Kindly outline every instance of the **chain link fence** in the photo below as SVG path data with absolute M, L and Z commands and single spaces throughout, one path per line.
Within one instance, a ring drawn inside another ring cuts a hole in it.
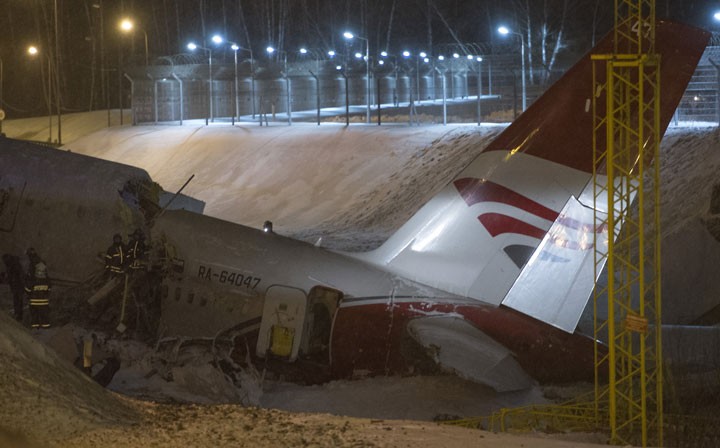
M 328 59 L 318 52 L 311 52 L 307 58 L 291 62 L 259 61 L 255 59 L 239 59 L 236 64 L 222 59 L 212 64 L 197 55 L 182 55 L 158 58 L 153 65 L 131 67 L 125 70 L 134 124 L 181 124 L 184 120 L 285 122 L 330 120 L 366 121 L 368 98 L 371 122 L 406 121 L 428 123 L 491 121 L 508 122 L 520 113 L 522 101 L 522 73 L 519 54 L 506 47 L 507 53 L 467 43 L 461 47 L 443 49 L 449 56 L 431 61 L 417 56 L 378 58 L 366 66 L 363 59 L 340 55 Z M 682 121 L 719 123 L 720 119 L 720 46 L 709 46 L 705 52 L 675 114 L 675 124 Z M 549 73 L 539 66 L 527 66 L 525 75 L 528 105 L 568 68 L 563 66 Z M 466 55 L 492 51 L 493 54 L 481 57 Z M 482 94 L 481 101 L 477 100 L 478 91 Z

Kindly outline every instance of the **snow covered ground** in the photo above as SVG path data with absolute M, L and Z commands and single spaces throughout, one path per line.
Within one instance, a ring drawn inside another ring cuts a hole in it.
M 132 126 L 106 128 L 107 112 L 70 115 L 63 122 L 64 149 L 142 167 L 167 190 L 176 190 L 194 173 L 195 177 L 184 193 L 207 202 L 206 214 L 256 227 L 267 219 L 274 221 L 277 232 L 314 242 L 320 237 L 324 246 L 352 250 L 374 248 L 468 163 L 501 130 L 502 126 L 455 125 L 451 126 L 362 125 L 302 124 L 271 126 L 187 123 L 183 126 Z M 171 383 L 152 371 L 154 361 L 147 350 L 127 344 L 112 348 L 126 353 L 126 363 L 109 388 L 125 393 L 165 400 L 223 403 L 240 402 L 296 412 L 318 412 L 375 419 L 431 419 L 437 416 L 482 416 L 501 407 L 545 401 L 539 388 L 521 393 L 499 395 L 481 386 L 451 377 L 378 378 L 305 387 L 279 382 L 261 382 L 250 374 L 242 395 L 233 387 L 221 387 L 223 378 L 205 362 L 177 366 Z M 720 281 L 705 261 L 720 259 L 720 246 L 705 224 L 713 215 L 709 208 L 720 161 L 717 145 L 720 135 L 713 127 L 697 126 L 671 128 L 663 146 L 663 223 L 667 260 L 677 260 L 682 253 L 682 263 L 666 263 L 668 310 L 686 321 L 693 319 L 687 309 L 712 308 L 720 291 Z M 8 136 L 47 140 L 47 118 L 4 122 L 4 129 Z M 18 365 L 18 356 L 0 342 L 3 364 Z M 701 281 L 687 279 L 687 273 L 702 270 Z M 0 423 L 0 428 L 24 428 L 23 424 Z M 378 440 L 366 446 L 401 446 Z M 535 441 L 526 446 L 547 446 Z M 15 408 L 3 406 L 4 414 Z M 220 418 L 208 416 L 216 424 Z

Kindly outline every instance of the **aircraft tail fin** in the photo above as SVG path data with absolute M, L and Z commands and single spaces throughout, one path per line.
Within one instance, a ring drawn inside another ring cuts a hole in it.
M 589 254 L 592 263 L 593 226 L 592 201 L 582 200 L 587 188 L 592 188 L 593 154 L 592 71 L 591 54 L 613 53 L 612 32 L 542 95 L 472 162 L 377 250 L 363 254 L 363 258 L 394 273 L 445 291 L 498 305 L 504 303 L 524 312 L 527 306 L 545 311 L 535 317 L 569 331 L 573 331 L 594 284 L 592 276 L 588 277 L 582 267 Z M 689 26 L 660 20 L 656 27 L 655 52 L 661 56 L 660 74 L 662 83 L 661 116 L 662 132 L 666 128 L 682 96 L 709 39 L 709 33 Z M 526 288 L 542 291 L 543 295 L 524 296 L 519 290 L 503 302 L 521 273 L 532 274 L 525 266 L 553 267 L 550 271 L 532 271 L 537 284 L 526 283 Z M 575 279 L 562 293 L 556 291 L 553 277 L 571 276 Z M 565 300 L 553 300 L 552 294 L 564 294 Z M 531 257 L 542 264 L 530 264 Z

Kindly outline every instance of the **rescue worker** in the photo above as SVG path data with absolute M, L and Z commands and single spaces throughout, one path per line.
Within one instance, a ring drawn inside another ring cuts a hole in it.
M 130 272 L 134 273 L 147 270 L 147 261 L 148 249 L 145 243 L 145 236 L 143 232 L 139 227 L 133 233 L 129 235 L 130 239 L 128 243 L 127 252 L 127 264 L 130 268 Z
M 28 295 L 30 306 L 31 328 L 41 328 L 45 329 L 50 327 L 49 314 L 49 303 L 51 287 L 50 281 L 45 263 L 38 257 L 34 261 L 31 257 L 32 269 L 28 272 L 25 284 L 25 290 Z
M 18 256 L 7 254 L 3 254 L 2 259 L 5 265 L 5 277 L 13 296 L 14 314 L 15 319 L 19 322 L 21 322 L 23 318 L 24 298 L 25 294 L 24 285 L 24 272 Z
M 36 264 L 43 261 L 39 256 L 33 247 L 29 247 L 26 251 L 26 254 L 28 258 L 27 271 L 29 275 L 34 269 Z
M 119 276 L 125 273 L 125 268 L 127 261 L 127 250 L 122 240 L 122 236 L 118 234 L 113 235 L 113 244 L 107 249 L 105 263 L 105 271 L 114 276 Z

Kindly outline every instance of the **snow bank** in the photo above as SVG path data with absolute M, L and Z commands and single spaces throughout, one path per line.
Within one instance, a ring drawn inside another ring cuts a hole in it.
M 135 411 L 119 397 L 103 389 L 88 377 L 32 336 L 27 329 L 22 327 L 3 312 L 0 316 L 0 398 L 0 435 L 2 428 L 10 428 L 15 432 L 22 432 L 42 441 L 42 437 L 68 437 L 72 434 L 91 430 L 109 422 L 120 424 L 127 423 L 137 418 Z

